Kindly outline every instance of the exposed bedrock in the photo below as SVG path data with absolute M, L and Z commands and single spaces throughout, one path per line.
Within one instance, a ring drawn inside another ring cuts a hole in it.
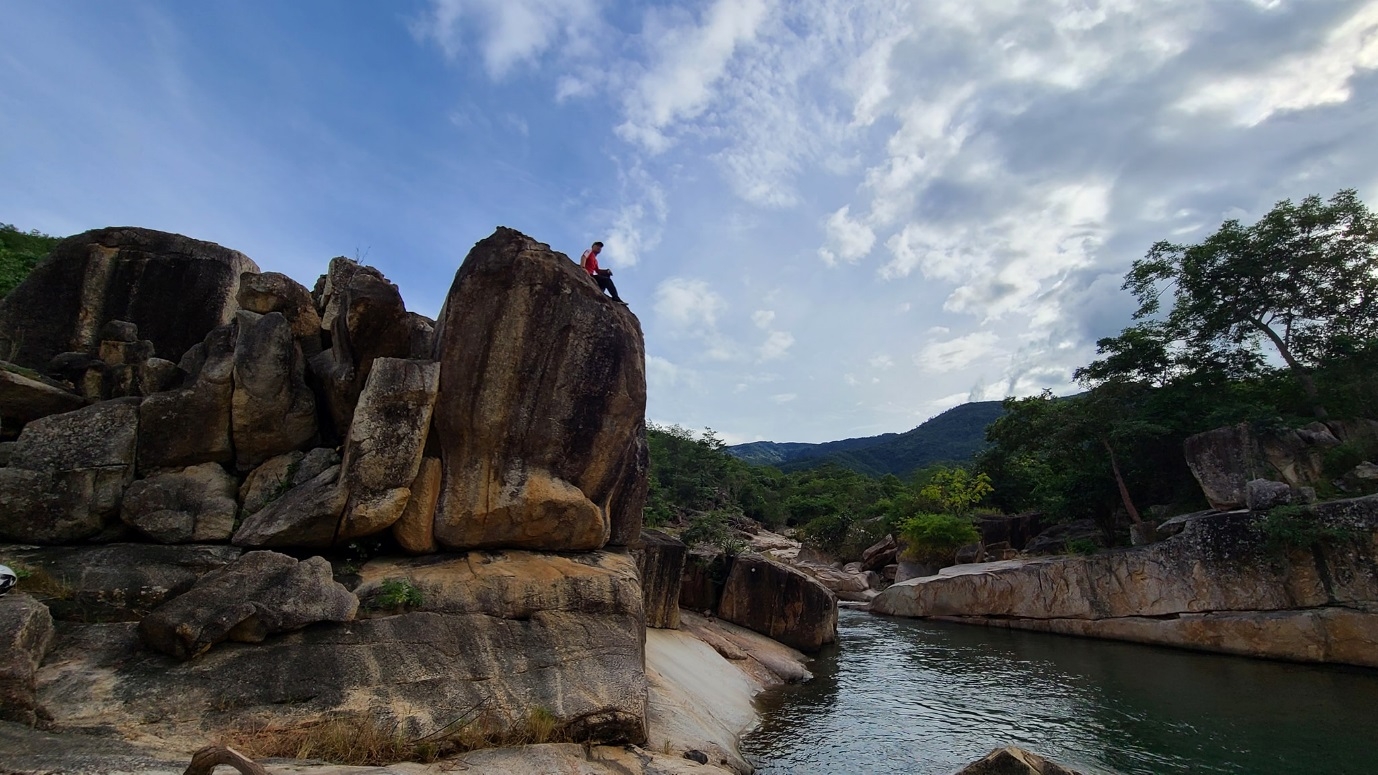
M 968 622 L 1177 646 L 1253 656 L 1378 666 L 1378 582 L 1378 496 L 1314 505 L 1313 521 L 1353 537 L 1292 550 L 1269 550 L 1259 526 L 1259 514 L 1243 511 L 1208 515 L 1189 521 L 1181 533 L 1157 544 L 1084 556 L 1064 556 L 953 566 L 934 575 L 896 583 L 871 602 L 871 610 L 881 614 L 947 618 Z
M 837 637 L 837 598 L 821 583 L 797 569 L 756 556 L 748 555 L 734 558 L 719 600 L 717 612 L 719 617 L 757 632 L 804 652 L 816 652 L 824 645 L 835 642 Z
M 229 321 L 237 305 L 235 300 L 242 273 L 258 273 L 258 266 L 245 255 L 209 242 L 143 228 L 114 227 L 90 231 L 63 240 L 0 304 L 0 350 L 16 352 L 12 361 L 41 370 L 60 352 L 96 352 L 104 325 L 113 319 L 135 324 L 141 337 L 152 342 L 157 355 L 173 361 L 214 328 Z
M 444 470 L 435 516 L 435 540 L 450 548 L 499 547 L 577 551 L 633 542 L 639 534 L 646 489 L 644 423 L 646 392 L 643 337 L 638 322 L 627 309 L 610 301 L 570 259 L 511 229 L 501 228 L 475 246 L 458 271 L 437 324 L 435 350 L 440 366 L 440 392 L 434 416 Z

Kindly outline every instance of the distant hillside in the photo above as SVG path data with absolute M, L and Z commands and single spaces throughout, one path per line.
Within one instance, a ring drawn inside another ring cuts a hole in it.
M 1003 414 L 1000 401 L 987 401 L 960 405 L 928 420 L 916 428 L 904 433 L 894 433 L 815 444 L 788 442 L 754 442 L 728 447 L 726 451 L 739 459 L 756 464 L 770 465 L 789 471 L 812 468 L 829 462 L 860 472 L 878 476 L 890 473 L 904 478 L 916 469 L 935 463 L 968 461 L 985 446 L 985 428 Z

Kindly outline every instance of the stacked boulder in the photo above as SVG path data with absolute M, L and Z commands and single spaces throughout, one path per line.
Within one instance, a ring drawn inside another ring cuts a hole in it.
M 644 343 L 634 315 L 607 299 L 573 261 L 505 227 L 477 244 L 459 269 L 437 323 L 406 310 L 396 287 L 375 269 L 337 257 L 312 291 L 221 246 L 145 229 L 97 230 L 65 240 L 0 306 L 0 346 L 15 354 L 0 383 L 0 432 L 10 434 L 0 464 L 0 541 L 0 555 L 47 578 L 54 613 L 123 623 L 97 633 L 71 621 L 73 637 L 54 646 L 61 659 L 98 666 L 130 701 L 108 723 L 152 712 L 155 698 L 177 695 L 192 706 L 291 707 L 299 714 L 337 712 L 370 692 L 372 710 L 415 732 L 447 722 L 434 703 L 477 703 L 495 735 L 539 707 L 586 740 L 644 740 L 644 599 L 634 561 L 621 549 L 639 539 L 646 482 Z M 67 671 L 46 695 L 40 677 L 36 696 L 55 720 L 82 715 L 78 672 Z M 365 545 L 436 557 L 333 570 L 317 551 L 338 558 Z M 128 656 L 141 643 L 184 663 L 158 665 Z M 518 677 L 583 690 L 539 693 Z M 655 621 L 665 627 L 673 616 L 659 603 Z M 85 635 L 111 640 L 91 649 Z

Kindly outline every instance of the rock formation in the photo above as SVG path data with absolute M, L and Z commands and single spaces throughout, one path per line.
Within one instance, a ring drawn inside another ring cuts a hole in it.
M 642 531 L 641 540 L 631 548 L 637 561 L 648 627 L 671 629 L 678 629 L 680 621 L 679 603 L 681 586 L 688 549 L 686 545 L 675 537 L 658 530 L 648 529 Z
M 645 366 L 643 337 L 634 315 L 607 300 L 570 260 L 510 229 L 501 229 L 475 246 L 458 272 L 437 324 L 435 351 L 440 365 L 440 393 L 434 414 L 444 467 L 435 523 L 435 540 L 448 548 L 495 547 L 580 551 L 602 548 L 615 535 L 625 543 L 638 536 L 645 494 L 644 453 Z
M 53 620 L 47 608 L 26 594 L 16 593 L 0 597 L 0 720 L 13 721 L 33 726 L 43 714 L 36 698 L 35 675 L 49 648 L 53 637 Z
M 837 633 L 837 606 L 833 594 L 820 583 L 797 570 L 755 555 L 735 558 L 723 588 L 717 611 L 721 618 L 748 628 L 805 652 L 816 652 L 824 645 L 835 642 Z
M 1378 640 L 1378 615 L 1371 610 L 1378 597 L 1378 496 L 1313 505 L 1315 524 L 1339 530 L 1354 538 L 1283 551 L 1271 549 L 1259 526 L 1259 515 L 1244 511 L 1206 515 L 1188 522 L 1179 534 L 1156 544 L 1082 556 L 1067 556 L 956 566 L 932 576 L 896 583 L 873 601 L 870 610 L 883 614 L 926 617 L 1302 661 L 1378 666 L 1378 655 L 1370 645 Z

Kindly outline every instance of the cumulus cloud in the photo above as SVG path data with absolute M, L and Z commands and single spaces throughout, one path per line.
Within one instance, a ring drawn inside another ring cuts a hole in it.
M 850 206 L 843 206 L 829 217 L 826 223 L 827 240 L 824 247 L 819 250 L 820 255 L 829 266 L 836 265 L 839 261 L 854 264 L 870 252 L 875 240 L 874 232 L 862 222 L 854 220 L 849 217 Z
M 724 312 L 727 306 L 725 300 L 704 281 L 679 277 L 671 277 L 660 283 L 655 292 L 655 310 L 658 315 L 673 326 L 682 329 L 695 327 L 712 328 L 716 326 L 718 316 Z
M 999 335 L 988 331 L 979 331 L 968 335 L 945 341 L 932 343 L 926 346 L 914 357 L 914 363 L 926 371 L 937 373 L 951 372 L 963 369 L 998 353 Z
M 758 328 L 767 329 L 775 317 L 775 312 L 771 310 L 758 310 L 752 313 L 752 321 Z
M 795 342 L 794 338 L 790 333 L 781 331 L 771 331 L 766 340 L 759 348 L 759 355 L 762 360 L 769 360 L 784 357 Z

